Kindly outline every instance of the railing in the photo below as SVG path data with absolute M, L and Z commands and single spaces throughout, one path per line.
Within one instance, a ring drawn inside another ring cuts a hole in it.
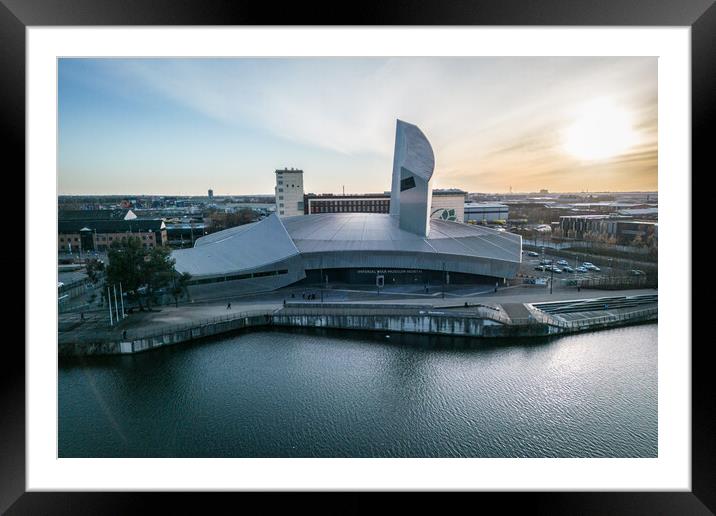
M 580 286 L 581 288 L 600 289 L 607 289 L 644 288 L 654 288 L 659 284 L 654 274 L 646 276 L 611 276 L 599 277 L 562 279 L 563 284 L 570 286 Z
M 603 324 L 646 319 L 658 313 L 658 307 L 651 308 L 618 314 L 613 314 L 574 321 L 566 321 L 546 313 L 535 310 L 529 318 L 512 319 L 504 312 L 480 306 L 477 310 L 456 312 L 436 309 L 432 310 L 390 310 L 370 309 L 365 311 L 371 313 L 357 314 L 353 312 L 340 314 L 333 310 L 304 309 L 300 311 L 289 309 L 269 309 L 245 311 L 188 322 L 183 324 L 167 326 L 151 330 L 128 330 L 121 340 L 131 340 L 150 339 L 178 332 L 190 330 L 208 325 L 234 321 L 251 317 L 265 317 L 265 323 L 271 322 L 271 316 L 277 315 L 282 316 L 303 315 L 311 317 L 319 317 L 343 315 L 408 316 L 422 316 L 456 318 L 461 317 L 468 317 L 493 320 L 509 326 L 530 325 L 547 325 L 573 331 L 591 328 Z M 118 334 L 114 333 L 109 340 L 119 340 Z
M 510 318 L 505 312 L 481 307 L 473 311 L 442 311 L 438 309 L 414 311 L 406 310 L 400 310 L 362 309 L 362 313 L 357 313 L 354 308 L 341 311 L 333 310 L 321 310 L 308 308 L 300 310 L 285 309 L 276 315 L 319 317 L 348 315 L 355 316 L 426 316 L 449 317 L 455 318 L 462 317 L 470 317 L 490 320 L 511 326 L 547 325 L 569 330 L 576 330 L 585 329 L 607 323 L 618 323 L 645 318 L 658 314 L 658 307 L 588 318 L 572 321 L 566 321 L 553 315 L 537 310 L 533 311 L 528 318 Z
M 449 309 L 437 307 L 417 309 L 413 307 L 399 308 L 387 308 L 370 306 L 358 307 L 354 306 L 345 308 L 329 307 L 322 308 L 314 306 L 310 307 L 286 307 L 275 315 L 317 317 L 346 316 L 363 317 L 361 316 L 376 317 L 418 317 L 471 318 L 492 320 L 504 324 L 511 324 L 511 318 L 501 310 L 485 305 L 468 307 L 462 310 Z
M 565 329 L 574 330 L 585 329 L 603 324 L 612 323 L 616 323 L 641 319 L 645 319 L 658 314 L 658 307 L 653 307 L 645 309 L 627 312 L 619 314 L 611 314 L 598 317 L 593 317 L 570 321 L 563 320 L 557 317 L 545 314 L 539 318 L 547 324 Z

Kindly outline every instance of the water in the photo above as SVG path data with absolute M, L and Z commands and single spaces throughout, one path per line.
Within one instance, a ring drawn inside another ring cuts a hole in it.
M 59 457 L 657 457 L 657 324 L 650 324 L 538 341 L 484 341 L 455 338 L 357 333 L 308 331 L 264 331 L 243 334 L 135 355 L 61 361 L 59 372 Z

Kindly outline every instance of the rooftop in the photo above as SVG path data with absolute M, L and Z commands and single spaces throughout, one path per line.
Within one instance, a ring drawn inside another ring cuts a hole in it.
M 432 189 L 432 195 L 442 196 L 453 195 L 467 195 L 467 192 L 463 190 L 455 188 L 451 188 L 447 189 Z
M 58 233 L 78 233 L 85 228 L 98 233 L 148 232 L 165 229 L 165 225 L 162 219 L 141 219 L 123 220 L 60 220 L 58 223 Z
M 464 207 L 467 208 L 510 208 L 507 204 L 487 202 L 471 202 L 469 203 L 465 203 Z
M 232 228 L 199 238 L 193 248 L 173 251 L 177 269 L 195 276 L 206 276 L 249 269 L 280 261 L 299 254 L 339 252 L 396 253 L 421 253 L 459 256 L 516 262 L 520 261 L 521 236 L 483 227 L 431 219 L 429 238 L 399 228 L 397 218 L 386 214 L 362 213 L 341 213 L 307 215 L 283 218 L 273 215 L 261 221 Z
M 128 209 L 100 209 L 96 210 L 58 210 L 58 218 L 60 221 L 69 220 L 81 220 L 85 221 L 94 220 L 122 220 L 132 211 Z
M 519 256 L 520 236 L 509 233 L 501 232 L 489 228 L 446 221 L 431 219 L 429 236 L 425 237 L 399 228 L 396 218 L 387 214 L 363 213 L 339 213 L 337 214 L 319 214 L 284 218 L 283 223 L 300 252 L 350 251 L 405 251 L 477 256 L 508 260 L 513 260 L 515 255 Z

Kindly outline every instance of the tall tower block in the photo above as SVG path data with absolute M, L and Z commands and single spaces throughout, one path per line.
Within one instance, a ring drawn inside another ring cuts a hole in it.
M 304 199 L 303 176 L 303 170 L 286 168 L 275 170 L 276 178 L 275 194 L 276 214 L 280 217 L 287 217 L 300 215 L 304 215 Z

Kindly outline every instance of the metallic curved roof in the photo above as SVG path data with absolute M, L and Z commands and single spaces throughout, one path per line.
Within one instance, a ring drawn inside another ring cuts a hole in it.
M 178 272 L 190 272 L 194 276 L 210 276 L 257 269 L 301 254 L 324 253 L 408 253 L 434 255 L 449 255 L 519 263 L 521 259 L 521 236 L 477 226 L 432 219 L 430 237 L 423 237 L 399 228 L 397 219 L 387 214 L 357 213 L 339 214 L 314 214 L 281 219 L 274 214 L 261 221 L 218 232 L 198 239 L 194 248 L 177 250 L 172 253 Z M 350 268 L 350 258 L 345 265 Z
M 217 232 L 197 239 L 193 248 L 173 251 L 172 256 L 176 261 L 175 268 L 181 272 L 188 272 L 194 276 L 207 276 L 254 269 L 300 254 L 278 217 L 274 214 L 260 221 Z
M 294 243 L 301 253 L 348 251 L 401 251 L 463 255 L 519 262 L 521 258 L 521 236 L 498 231 L 484 227 L 434 219 L 430 220 L 431 231 L 427 238 L 399 228 L 397 219 L 387 214 L 357 213 L 341 213 L 339 214 L 316 214 L 285 218 L 282 222 Z

